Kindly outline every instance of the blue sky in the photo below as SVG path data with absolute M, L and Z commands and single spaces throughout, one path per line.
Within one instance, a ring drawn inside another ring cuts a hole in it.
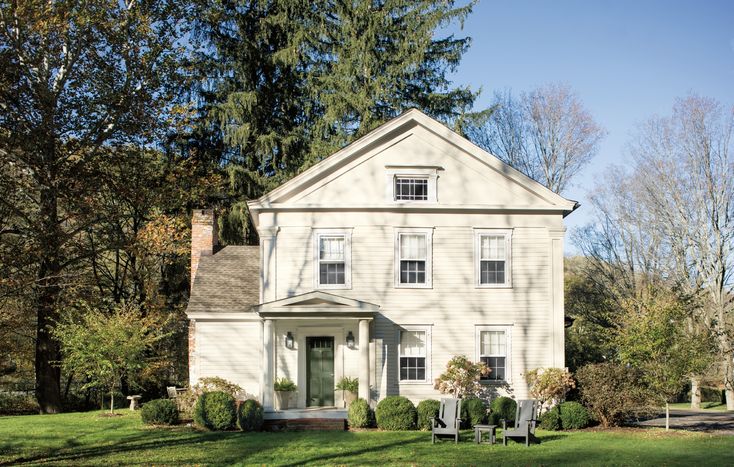
M 509 88 L 518 93 L 549 82 L 565 82 L 575 90 L 593 116 L 608 132 L 597 156 L 589 167 L 575 179 L 575 185 L 563 195 L 581 202 L 582 208 L 566 219 L 569 230 L 591 221 L 593 211 L 587 197 L 606 167 L 612 164 L 625 164 L 627 160 L 625 146 L 637 123 L 655 115 L 669 114 L 675 99 L 691 92 L 715 98 L 729 106 L 734 105 L 734 1 L 509 1 L 481 0 L 459 33 L 472 37 L 473 43 L 453 77 L 455 84 L 467 84 L 483 90 L 477 106 L 486 107 L 494 90 Z M 574 252 L 573 245 L 567 242 L 566 252 Z

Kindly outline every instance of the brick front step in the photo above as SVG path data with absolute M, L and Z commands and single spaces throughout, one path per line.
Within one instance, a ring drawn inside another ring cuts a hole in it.
M 346 419 L 322 418 L 301 418 L 299 419 L 281 419 L 265 420 L 264 426 L 264 430 L 269 431 L 342 431 L 346 429 Z

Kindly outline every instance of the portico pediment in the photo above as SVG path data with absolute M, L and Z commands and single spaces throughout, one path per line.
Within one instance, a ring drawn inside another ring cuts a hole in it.
M 309 318 L 371 318 L 380 309 L 379 305 L 350 298 L 318 291 L 314 291 L 303 294 L 274 301 L 261 304 L 254 307 L 254 311 L 262 318 L 290 318 L 294 319 Z

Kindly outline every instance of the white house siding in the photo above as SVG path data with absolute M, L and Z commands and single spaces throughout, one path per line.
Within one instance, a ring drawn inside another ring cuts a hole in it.
M 240 322 L 236 321 L 203 321 L 196 322 L 196 353 L 198 378 L 209 377 L 220 377 L 240 385 L 251 397 L 259 398 L 260 392 L 260 381 L 262 373 L 262 342 L 261 323 L 257 321 Z
M 431 379 L 439 376 L 451 356 L 463 354 L 475 360 L 475 325 L 511 325 L 511 395 L 527 397 L 527 388 L 522 373 L 528 369 L 551 366 L 564 359 L 552 345 L 551 255 L 549 229 L 558 227 L 560 216 L 421 214 L 406 215 L 393 213 L 320 213 L 280 213 L 277 240 L 277 299 L 309 292 L 314 288 L 313 243 L 311 227 L 352 228 L 352 289 L 328 290 L 333 293 L 380 305 L 380 312 L 372 326 L 372 337 L 381 341 L 381 351 L 377 352 L 374 387 L 380 395 L 401 394 L 417 400 L 438 395 L 431 384 L 399 383 L 397 379 L 397 339 L 399 325 L 430 325 L 432 330 L 431 353 Z M 394 287 L 394 229 L 398 227 L 433 227 L 433 287 L 429 289 L 400 289 Z M 474 228 L 507 228 L 514 225 L 512 237 L 512 288 L 480 289 L 475 287 Z M 499 394 L 507 393 L 508 386 L 491 387 Z M 285 371 L 293 366 L 292 362 L 283 361 Z

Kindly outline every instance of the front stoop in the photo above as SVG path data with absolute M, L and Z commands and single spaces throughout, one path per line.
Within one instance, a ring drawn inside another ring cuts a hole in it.
M 347 429 L 347 410 L 333 407 L 314 408 L 294 409 L 279 411 L 265 412 L 264 417 L 264 430 L 269 431 L 342 431 Z
M 344 431 L 347 427 L 346 419 L 332 418 L 299 418 L 297 419 L 270 419 L 264 421 L 264 431 Z

